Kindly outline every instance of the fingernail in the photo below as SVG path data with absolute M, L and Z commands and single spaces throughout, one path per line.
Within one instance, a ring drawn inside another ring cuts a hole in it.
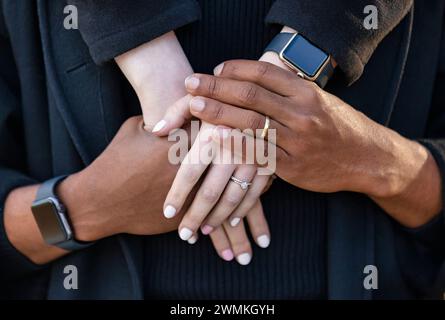
M 199 238 L 195 235 L 193 235 L 187 242 L 192 245 L 196 243 L 198 239 Z
M 226 261 L 230 261 L 233 260 L 234 256 L 233 252 L 231 251 L 233 250 L 227 249 L 221 252 L 221 254 L 222 258 Z
M 170 218 L 174 217 L 176 213 L 176 209 L 172 206 L 171 205 L 167 205 L 164 210 L 164 215 L 166 218 Z
M 224 63 L 222 63 L 220 64 L 214 68 L 214 75 L 219 76 L 221 74 L 224 67 Z
M 201 228 L 201 232 L 205 235 L 207 235 L 209 234 L 213 231 L 213 227 L 208 225 L 206 225 Z
M 162 120 L 158 122 L 154 127 L 152 131 L 153 132 L 157 132 L 161 130 L 161 129 L 165 127 L 166 123 L 166 121 L 164 120 Z
M 182 240 L 187 241 L 193 234 L 193 233 L 190 229 L 186 228 L 182 228 L 179 233 L 179 235 Z
M 238 255 L 236 258 L 239 264 L 244 265 L 248 265 L 250 263 L 251 259 L 251 255 L 248 253 L 245 253 Z
M 257 240 L 258 245 L 262 248 L 266 248 L 268 247 L 270 243 L 270 239 L 268 235 L 262 235 L 258 237 Z
M 230 222 L 230 224 L 232 227 L 236 227 L 239 223 L 241 219 L 238 217 L 233 218 Z
M 186 88 L 190 90 L 194 90 L 194 89 L 198 88 L 200 81 L 198 78 L 192 75 L 192 76 L 187 77 L 185 80 L 185 84 Z
M 200 112 L 204 110 L 205 106 L 205 102 L 203 99 L 199 98 L 193 98 L 190 102 L 190 107 L 193 111 L 198 112 Z

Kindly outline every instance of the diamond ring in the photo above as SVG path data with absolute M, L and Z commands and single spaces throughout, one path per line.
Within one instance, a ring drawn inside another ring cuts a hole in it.
M 233 176 L 230 178 L 231 180 L 232 181 L 240 186 L 242 190 L 247 190 L 250 185 L 252 185 L 252 183 L 249 183 L 251 182 L 241 180 Z

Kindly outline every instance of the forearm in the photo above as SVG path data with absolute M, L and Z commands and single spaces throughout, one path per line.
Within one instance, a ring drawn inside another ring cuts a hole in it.
M 184 87 L 184 79 L 193 72 L 189 62 L 183 51 L 181 46 L 173 31 L 164 35 L 127 52 L 115 58 L 118 65 L 134 89 L 141 103 L 145 124 L 151 127 L 161 119 L 165 112 L 166 108 L 185 95 L 186 91 Z

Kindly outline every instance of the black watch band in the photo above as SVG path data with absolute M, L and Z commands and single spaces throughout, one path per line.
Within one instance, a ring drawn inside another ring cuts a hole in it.
M 53 178 L 42 183 L 37 192 L 36 198 L 34 203 L 48 199 L 57 199 L 58 210 L 61 217 L 70 229 L 72 229 L 71 225 L 67 216 L 63 205 L 59 199 L 56 193 L 56 188 L 58 184 L 64 180 L 68 176 L 64 175 Z M 52 244 L 67 251 L 74 251 L 86 248 L 92 245 L 95 242 L 86 242 L 75 240 L 74 238 L 70 238 L 60 242 Z
M 286 46 L 295 34 L 296 33 L 283 32 L 276 35 L 268 45 L 264 51 L 264 52 L 271 51 L 276 53 L 280 55 L 282 51 Z M 319 87 L 324 88 L 329 80 L 332 76 L 334 72 L 334 67 L 330 61 L 321 71 L 317 78 L 314 81 Z

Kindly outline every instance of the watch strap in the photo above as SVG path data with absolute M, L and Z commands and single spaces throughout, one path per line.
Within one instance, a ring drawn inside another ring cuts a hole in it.
M 282 50 L 289 41 L 294 35 L 294 33 L 282 32 L 276 35 L 271 41 L 268 45 L 265 50 L 265 52 L 271 51 L 280 54 Z
M 280 54 L 283 49 L 295 34 L 296 33 L 283 32 L 277 34 L 268 45 L 265 50 L 265 52 L 271 51 Z M 314 81 L 319 87 L 324 88 L 329 80 L 332 76 L 334 72 L 334 68 L 331 62 L 328 62 L 319 75 Z
M 58 184 L 64 180 L 67 176 L 68 175 L 63 175 L 61 176 L 55 177 L 42 183 L 37 192 L 36 199 L 36 201 L 41 200 L 43 200 L 47 198 L 52 197 L 58 198 L 56 195 L 56 188 Z
M 61 203 L 56 193 L 56 189 L 57 185 L 65 179 L 68 175 L 63 175 L 51 179 L 46 181 L 42 183 L 37 192 L 36 201 L 43 200 L 49 198 L 53 198 L 57 199 Z M 73 239 L 69 239 L 59 243 L 53 244 L 56 246 L 65 250 L 74 251 L 86 248 L 92 245 L 95 242 L 86 242 L 80 241 Z M 65 211 L 65 218 L 67 218 Z

